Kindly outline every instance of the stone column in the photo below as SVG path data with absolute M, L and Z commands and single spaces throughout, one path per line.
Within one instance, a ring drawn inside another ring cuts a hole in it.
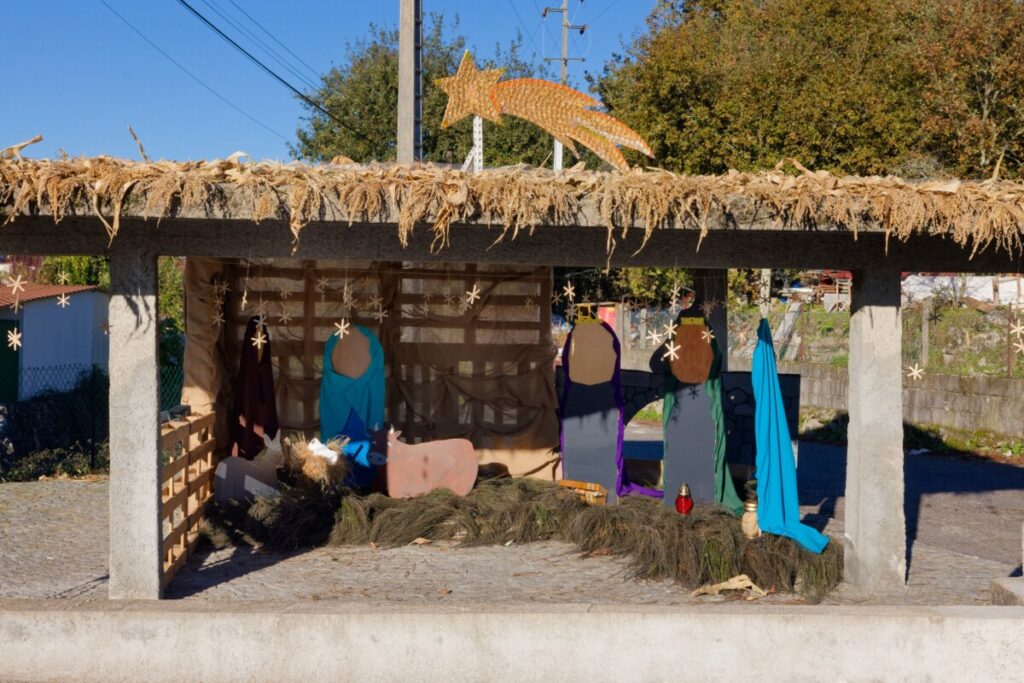
M 728 355 L 729 351 L 727 311 L 728 285 L 728 269 L 699 269 L 694 271 L 695 306 L 700 306 L 708 302 L 714 302 L 713 308 L 706 316 L 717 343 L 719 350 L 722 355 L 722 371 L 728 371 Z
M 869 269 L 854 272 L 851 306 L 848 407 L 849 412 L 848 449 L 845 502 L 845 579 L 862 590 L 873 594 L 899 592 L 905 588 L 906 566 L 906 527 L 904 513 L 904 473 L 901 348 L 901 274 L 896 270 Z
M 155 599 L 160 597 L 161 554 L 160 441 L 159 437 L 157 267 L 156 256 L 115 249 L 110 258 L 109 347 L 110 478 L 109 501 L 110 564 L 109 597 L 113 599 Z

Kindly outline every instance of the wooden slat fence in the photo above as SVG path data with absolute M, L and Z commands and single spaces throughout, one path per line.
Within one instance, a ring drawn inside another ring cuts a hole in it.
M 217 463 L 214 451 L 215 443 L 213 429 L 215 413 L 191 416 L 163 425 L 161 431 L 162 468 L 161 481 L 161 518 L 163 533 L 161 575 L 162 588 L 167 586 L 195 548 L 205 506 L 212 496 L 214 469 Z

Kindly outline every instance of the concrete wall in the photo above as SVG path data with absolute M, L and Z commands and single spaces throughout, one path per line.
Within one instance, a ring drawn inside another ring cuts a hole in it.
M 1024 380 L 993 377 L 977 377 L 925 374 L 920 381 L 904 379 L 903 399 L 904 419 L 909 422 L 921 424 L 932 424 L 968 430 L 987 430 L 1011 436 L 1024 436 Z M 829 366 L 782 361 L 778 365 L 780 372 L 801 374 L 801 405 L 845 411 L 847 407 L 847 369 Z M 730 370 L 750 370 L 751 358 L 730 357 Z
M 41 681 L 437 681 L 747 681 L 783 680 L 790 681 L 1019 681 L 1024 663 L 1019 631 L 1024 607 L 827 607 L 718 604 L 698 607 L 632 607 L 579 604 L 567 605 L 351 608 L 335 603 L 308 603 L 287 605 L 119 602 L 115 610 L 107 603 L 70 606 L 63 601 L 0 601 L 0 680 Z

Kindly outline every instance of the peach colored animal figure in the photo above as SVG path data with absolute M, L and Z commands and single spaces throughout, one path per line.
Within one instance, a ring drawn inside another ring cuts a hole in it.
M 387 494 L 393 498 L 410 498 L 426 494 L 436 489 L 446 488 L 461 496 L 468 494 L 476 480 L 478 472 L 478 459 L 471 442 L 464 439 L 449 439 L 416 444 L 403 443 L 398 432 L 390 432 L 388 436 L 388 446 L 386 470 L 387 480 Z

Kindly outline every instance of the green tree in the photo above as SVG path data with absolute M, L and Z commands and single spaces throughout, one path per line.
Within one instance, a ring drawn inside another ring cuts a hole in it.
M 110 283 L 109 264 L 107 257 L 97 256 L 48 256 L 43 259 L 34 279 L 43 284 L 61 284 L 61 274 L 66 275 L 67 285 L 90 285 L 108 289 Z
M 919 74 L 906 60 L 901 47 L 913 38 L 916 16 L 901 0 L 720 0 L 712 2 L 661 2 L 649 19 L 648 31 L 608 65 L 593 85 L 613 112 L 647 138 L 661 167 L 695 173 L 720 173 L 732 168 L 746 170 L 770 167 L 783 158 L 794 157 L 809 167 L 852 173 L 881 173 L 914 149 L 920 137 Z
M 923 101 L 925 112 L 922 129 L 928 135 L 927 148 L 957 175 L 990 176 L 998 169 L 1002 174 L 1019 175 L 1024 158 L 1024 7 L 1016 0 L 931 0 L 924 5 L 911 57 L 924 80 Z
M 396 156 L 398 45 L 398 30 L 372 26 L 369 37 L 347 45 L 344 60 L 323 76 L 321 87 L 311 96 L 335 117 L 330 118 L 307 106 L 307 117 L 297 131 L 297 144 L 290 146 L 293 156 L 310 161 L 329 161 L 340 154 L 359 162 L 394 160 Z M 472 119 L 468 118 L 447 129 L 439 128 L 448 98 L 433 82 L 455 72 L 467 45 L 465 37 L 446 35 L 458 27 L 456 22 L 447 28 L 440 16 L 432 15 L 424 31 L 422 59 L 423 75 L 423 150 L 425 161 L 462 164 L 472 145 Z M 532 124 L 514 117 L 504 117 L 500 125 L 484 121 L 485 163 L 491 166 L 521 163 L 542 165 L 552 150 L 552 138 Z M 478 60 L 481 68 L 504 68 L 504 78 L 534 77 L 538 72 L 519 56 L 522 38 L 518 37 L 505 46 L 498 46 L 494 60 Z

